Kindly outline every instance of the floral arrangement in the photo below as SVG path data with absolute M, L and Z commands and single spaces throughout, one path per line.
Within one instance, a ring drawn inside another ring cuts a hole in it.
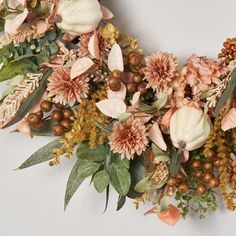
M 143 203 L 151 202 L 152 207 L 145 215 L 153 213 L 162 221 L 174 226 L 181 216 L 185 217 L 190 211 L 199 214 L 200 218 L 204 218 L 207 211 L 215 211 L 217 207 L 217 200 L 220 196 L 225 200 L 226 208 L 231 211 L 236 210 L 236 108 L 235 97 L 236 75 L 236 38 L 227 39 L 217 61 L 195 55 L 191 56 L 183 67 L 179 69 L 177 58 L 168 52 L 159 52 L 146 56 L 139 47 L 136 39 L 126 34 L 120 33 L 119 29 L 111 23 L 112 12 L 95 0 L 0 0 L 0 26 L 1 30 L 0 45 L 0 82 L 7 81 L 7 87 L 0 100 L 0 127 L 4 129 L 15 125 L 14 132 L 20 132 L 30 136 L 57 136 L 55 140 L 40 149 L 29 157 L 18 169 L 22 169 L 48 161 L 50 166 L 58 166 L 62 157 L 69 159 L 76 156 L 77 160 L 70 174 L 65 195 L 65 210 L 73 195 L 86 178 L 91 178 L 91 182 L 99 193 L 106 190 L 106 208 L 109 200 L 109 189 L 112 185 L 118 194 L 117 210 L 122 209 L 127 197 L 133 199 L 136 208 Z

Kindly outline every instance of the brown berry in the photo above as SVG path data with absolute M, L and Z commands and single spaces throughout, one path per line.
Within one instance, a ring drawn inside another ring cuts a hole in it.
M 41 118 L 39 119 L 43 119 L 43 117 L 44 115 L 42 111 L 39 111 L 34 114 L 36 114 Z
M 178 183 L 182 183 L 185 179 L 185 176 L 182 174 L 180 173 L 176 175 L 176 179 Z
M 138 84 L 141 83 L 142 80 L 142 76 L 140 74 L 136 73 L 133 75 L 133 82 Z
M 201 168 L 201 162 L 198 160 L 194 160 L 192 163 L 192 168 L 195 170 L 200 170 Z
M 119 70 L 116 70 L 112 71 L 112 77 L 116 79 L 121 79 L 122 75 L 122 72 Z
M 128 61 L 129 59 L 129 64 L 133 66 L 137 66 L 141 64 L 142 60 L 142 56 L 137 52 L 131 52 L 130 54 L 129 52 L 128 59 L 129 57 Z
M 146 89 L 147 85 L 147 84 L 148 83 L 145 82 L 141 83 L 138 87 L 138 92 L 139 90 L 141 94 L 144 95 L 147 93 L 147 87 Z
M 213 169 L 213 164 L 210 162 L 205 162 L 203 166 L 204 170 L 209 171 Z
M 47 112 L 51 111 L 53 105 L 52 102 L 46 100 L 42 102 L 41 101 L 40 108 L 43 112 Z
M 63 113 L 64 120 L 65 119 L 69 119 L 74 115 L 73 111 L 69 108 L 65 108 L 67 109 L 64 109 L 62 113 Z
M 119 91 L 121 87 L 121 81 L 118 79 L 111 77 L 108 81 L 108 85 L 111 90 L 114 91 Z
M 128 83 L 132 83 L 133 81 L 133 73 L 129 72 L 125 73 L 125 71 L 122 75 L 121 79 L 123 83 L 128 84 Z
M 196 174 L 194 174 L 197 179 L 202 179 L 204 175 L 203 171 L 199 170 L 194 173 Z
M 55 165 L 54 161 L 50 161 L 49 163 L 49 167 L 50 165 L 51 167 Z
M 207 158 L 209 159 L 213 159 L 215 156 L 215 152 L 211 150 L 209 150 L 206 154 Z
M 61 111 L 57 110 L 56 110 L 51 113 L 51 117 L 54 121 L 58 121 L 58 122 L 62 120 L 63 118 L 63 113 Z
M 62 110 L 64 107 L 62 104 L 58 103 L 55 104 L 55 105 L 57 109 Z
M 66 130 L 67 128 L 67 130 L 71 128 L 71 121 L 67 119 L 62 119 L 64 120 L 60 121 L 60 125 L 62 125 Z
M 65 128 L 61 125 L 55 125 L 52 130 L 54 134 L 54 135 L 59 136 L 63 135 L 65 130 Z
M 130 83 L 126 85 L 127 91 L 128 93 L 133 94 L 137 91 L 137 87 L 135 83 Z
M 139 69 L 139 73 L 142 75 L 145 75 L 146 66 L 145 65 L 141 65 Z
M 44 129 L 45 126 L 43 122 L 41 120 L 40 122 L 36 124 L 32 124 L 31 126 L 36 129 L 40 130 Z
M 209 183 L 210 187 L 215 188 L 219 186 L 219 180 L 215 178 L 211 178 L 213 179 L 210 179 Z
M 172 177 L 168 179 L 167 184 L 169 187 L 173 187 L 176 186 L 177 182 L 175 178 Z
M 221 166 L 221 162 L 218 158 L 217 160 L 215 160 L 213 164 L 214 164 L 214 166 L 218 168 L 219 167 Z
M 206 190 L 206 187 L 203 185 L 198 185 L 197 190 L 197 194 L 201 196 L 205 194 Z
M 30 125 L 34 125 L 40 123 L 41 119 L 36 113 L 30 113 L 27 118 L 28 121 Z
M 211 173 L 205 173 L 203 177 L 203 181 L 207 183 L 209 183 L 212 178 L 214 178 L 213 174 Z
M 188 190 L 188 185 L 185 183 L 183 183 L 178 186 L 178 191 L 182 194 L 183 194 L 187 193 L 189 189 Z

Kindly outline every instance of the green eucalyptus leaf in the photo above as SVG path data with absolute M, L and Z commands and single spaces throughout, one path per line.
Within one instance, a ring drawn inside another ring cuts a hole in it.
M 81 178 L 80 173 L 80 164 L 82 163 L 78 159 L 74 166 L 71 172 L 68 180 L 65 194 L 64 205 L 64 209 L 65 211 L 72 197 L 84 180 L 84 178 Z
M 129 172 L 126 168 L 121 165 L 118 165 L 113 163 L 111 166 L 110 170 L 109 172 L 112 186 L 114 187 L 119 194 L 123 196 L 127 194 L 129 190 L 131 184 L 131 180 Z
M 155 157 L 155 161 L 162 162 L 169 162 L 170 161 L 170 157 L 167 155 L 159 155 Z
M 167 197 L 163 197 L 160 202 L 160 212 L 162 212 L 168 210 L 169 205 L 170 203 L 170 199 Z
M 157 111 L 157 108 L 140 102 L 138 104 L 138 109 L 142 112 L 148 113 L 152 113 Z
M 78 174 L 80 178 L 86 178 L 94 174 L 99 168 L 101 164 L 99 164 L 95 162 L 83 160 L 80 160 L 80 164 L 78 168 Z
M 106 170 L 103 170 L 98 172 L 94 175 L 93 179 L 94 185 L 96 190 L 100 193 L 104 191 L 109 184 L 110 180 L 109 174 L 108 174 Z
M 118 200 L 117 205 L 117 209 L 116 210 L 118 211 L 122 209 L 126 201 L 126 196 L 121 196 L 120 194 Z
M 143 179 L 139 182 L 138 182 L 134 188 L 134 190 L 138 192 L 139 193 L 143 193 L 147 191 L 150 187 L 149 177 L 146 177 Z
M 104 161 L 106 157 L 106 148 L 102 145 L 97 145 L 95 150 L 91 150 L 87 142 L 83 142 L 85 143 L 81 143 L 77 149 L 77 151 L 76 153 L 78 158 L 82 160 L 85 160 L 99 162 Z
M 48 77 L 49 77 L 52 71 L 51 69 L 48 69 L 44 74 L 40 82 L 40 83 L 39 87 L 34 90 L 34 91 L 25 101 L 20 107 L 16 115 L 10 122 L 6 124 L 3 128 L 9 127 L 9 126 L 13 125 L 23 119 L 29 111 L 39 100 L 42 96 L 45 91 L 46 86 Z
M 54 158 L 53 151 L 53 149 L 61 148 L 63 144 L 61 143 L 59 139 L 57 139 L 44 146 L 37 151 L 28 158 L 18 169 L 24 169 L 41 163 L 46 162 Z
M 0 18 L 0 32 L 3 32 L 4 31 L 5 21 L 4 19 Z
M 109 191 L 110 189 L 109 184 L 106 189 L 106 197 L 105 208 L 103 213 L 105 213 L 107 209 L 109 201 Z
M 216 106 L 215 111 L 215 116 L 216 120 L 218 119 L 220 112 L 225 102 L 232 97 L 236 86 L 236 68 L 235 68 L 232 73 L 231 75 L 231 79 L 228 84 L 225 90 L 219 99 Z
M 173 154 L 172 152 L 170 167 L 170 173 L 173 174 L 178 174 L 181 168 L 181 154 L 180 156 L 178 152 L 174 152 Z
M 36 129 L 32 127 L 30 128 L 33 135 L 34 136 L 44 136 L 51 137 L 49 136 L 53 137 L 55 136 L 53 132 L 52 131 L 53 127 L 58 123 L 52 120 L 45 120 L 43 121 L 44 127 L 43 129 Z
M 162 93 L 158 95 L 158 100 L 154 103 L 154 107 L 155 107 L 159 110 L 165 106 L 168 100 L 168 94 L 166 93 Z
M 126 121 L 132 114 L 128 112 L 121 114 L 118 118 L 118 120 L 122 123 L 126 122 Z
M 32 60 L 25 59 L 15 62 L 11 62 L 3 66 L 3 67 L 0 71 L 0 82 L 8 80 L 13 78 L 18 75 L 24 75 L 30 72 L 36 72 L 38 67 L 36 66 Z

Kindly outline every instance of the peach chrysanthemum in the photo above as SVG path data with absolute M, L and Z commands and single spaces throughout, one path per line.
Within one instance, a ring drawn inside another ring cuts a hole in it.
M 145 58 L 146 62 L 146 65 L 145 78 L 148 82 L 148 87 L 150 87 L 154 90 L 158 92 L 167 92 L 171 86 L 172 80 L 175 76 L 177 72 L 177 58 L 173 56 L 173 55 L 166 52 L 162 52 L 158 53 L 155 53 Z
M 111 133 L 109 137 L 109 143 L 114 153 L 120 153 L 122 158 L 132 159 L 134 156 L 134 154 L 141 155 L 143 151 L 145 151 L 146 147 L 148 143 L 146 131 L 146 129 L 139 119 L 134 119 L 136 118 L 130 117 L 123 125 L 119 122 L 115 122 Z
M 89 55 L 89 51 L 88 46 L 90 39 L 91 38 L 93 34 L 91 33 L 86 33 L 88 34 L 84 34 L 80 36 L 79 40 L 80 40 L 78 44 L 78 56 L 82 58 L 83 57 L 85 57 Z
M 59 103 L 63 105 L 67 105 L 72 106 L 77 102 L 81 102 L 81 99 L 86 98 L 89 90 L 88 80 L 87 82 L 86 76 L 83 75 L 76 78 L 72 80 L 70 77 L 70 69 L 68 68 L 61 67 L 57 67 L 49 78 L 48 80 L 47 91 L 49 92 L 49 96 L 52 96 L 54 102 Z

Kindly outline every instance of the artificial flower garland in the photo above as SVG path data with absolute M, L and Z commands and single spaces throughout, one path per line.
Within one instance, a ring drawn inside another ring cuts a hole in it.
M 181 69 L 177 66 L 177 58 L 167 52 L 158 52 L 146 57 L 138 46 L 137 40 L 126 34 L 121 34 L 118 28 L 109 21 L 114 15 L 96 0 L 0 0 L 0 27 L 2 32 L 0 39 L 0 82 L 9 81 L 0 101 L 0 125 L 1 129 L 16 125 L 16 131 L 32 136 L 58 136 L 58 138 L 40 149 L 26 160 L 18 169 L 23 169 L 47 161 L 51 167 L 60 164 L 61 157 L 72 158 L 75 152 L 77 160 L 70 174 L 65 195 L 65 209 L 76 191 L 85 179 L 91 177 L 91 181 L 98 192 L 106 191 L 106 207 L 108 202 L 110 185 L 118 192 L 117 210 L 121 209 L 125 203 L 126 197 L 133 198 L 137 209 L 141 203 L 151 201 L 153 206 L 146 214 L 155 213 L 160 220 L 170 225 L 175 225 L 182 215 L 184 219 L 189 211 L 197 212 L 202 219 L 208 210 L 213 211 L 217 208 L 217 197 L 222 196 L 225 201 L 227 209 L 232 211 L 236 210 L 236 118 L 235 97 L 236 75 L 236 39 L 227 39 L 217 61 L 212 61 L 205 57 L 200 57 L 194 54 Z

